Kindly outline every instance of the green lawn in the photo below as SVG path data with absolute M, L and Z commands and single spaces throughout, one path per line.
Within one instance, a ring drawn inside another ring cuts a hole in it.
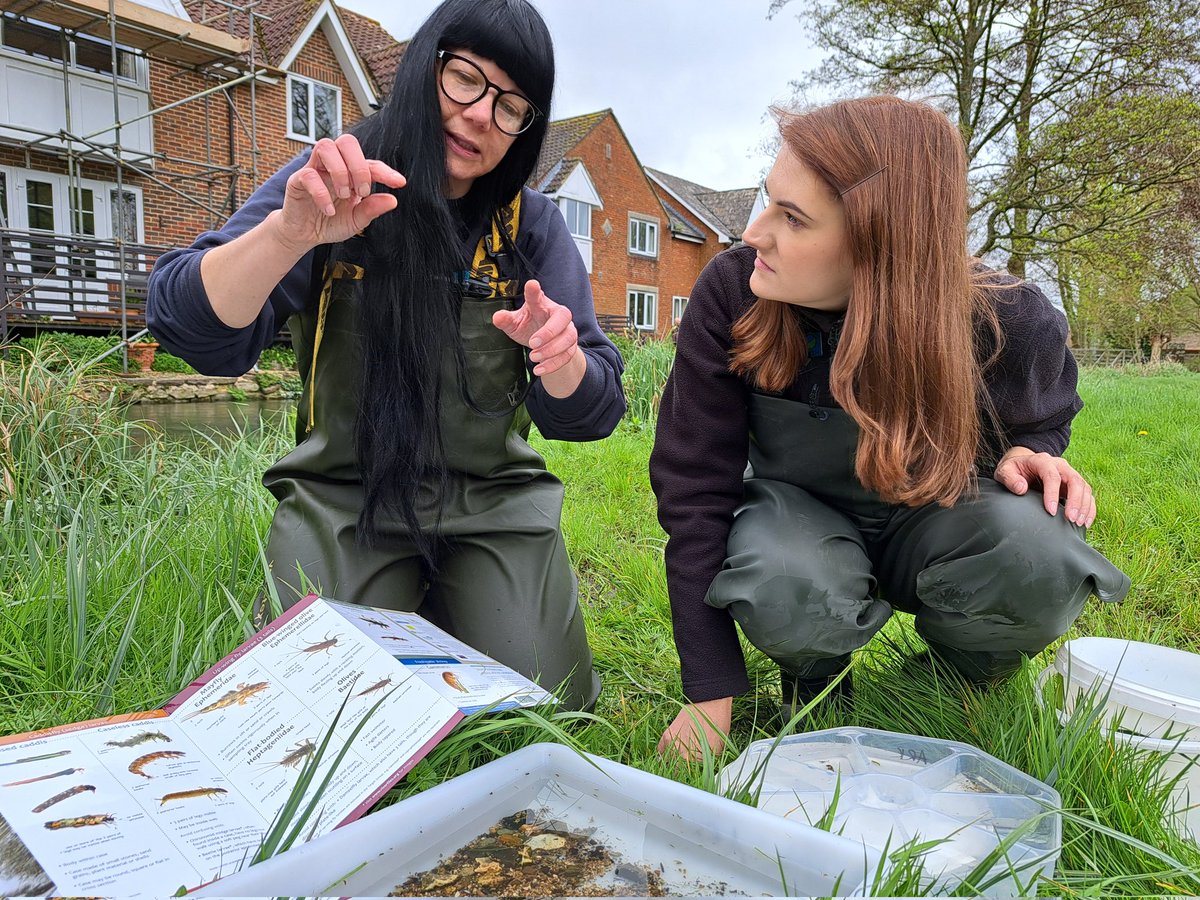
M 250 633 L 247 612 L 262 583 L 261 547 L 273 506 L 258 480 L 266 465 L 285 451 L 291 436 L 286 426 L 184 449 L 123 421 L 113 403 L 87 394 L 73 377 L 11 367 L 0 373 L 0 732 L 9 733 L 161 704 Z M 1064 733 L 1034 699 L 1033 677 L 1046 660 L 1035 660 L 1018 679 L 987 693 L 906 671 L 902 663 L 918 642 L 900 615 L 855 661 L 855 701 L 849 710 L 816 709 L 808 727 L 856 724 L 971 742 L 1040 778 L 1054 780 L 1068 811 L 1057 879 L 1039 886 L 1041 894 L 1117 895 L 1186 894 L 1200 892 L 1200 851 L 1160 822 L 1166 789 L 1150 787 L 1155 762 L 1136 759 L 1099 731 L 1076 723 Z M 654 382 L 666 374 L 661 347 L 631 353 L 636 415 L 606 441 L 590 444 L 539 443 L 552 469 L 567 481 L 566 537 L 580 576 L 590 633 L 605 685 L 595 720 L 563 720 L 568 733 L 585 749 L 707 788 L 713 784 L 713 761 L 687 768 L 659 759 L 653 747 L 677 710 L 680 694 L 661 559 L 662 543 L 646 473 Z M 1133 592 L 1120 607 L 1091 603 L 1072 634 L 1115 634 L 1200 651 L 1200 454 L 1200 376 L 1087 372 L 1080 390 L 1088 405 L 1077 420 L 1070 459 L 1093 480 L 1101 511 L 1090 538 L 1133 578 Z M 517 716 L 443 742 L 389 799 L 419 790 L 531 741 L 548 739 L 546 730 L 530 717 Z M 753 691 L 736 701 L 732 754 L 754 739 L 778 734 L 778 689 L 772 665 L 751 651 Z

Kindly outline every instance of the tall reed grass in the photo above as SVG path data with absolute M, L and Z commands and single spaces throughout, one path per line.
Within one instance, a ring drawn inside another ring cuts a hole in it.
M 128 422 L 118 400 L 81 373 L 0 362 L 0 729 L 9 733 L 159 705 L 250 634 L 249 611 L 265 580 L 260 548 L 275 504 L 259 482 L 262 471 L 291 447 L 292 434 L 287 421 L 187 444 L 171 443 L 153 428 Z M 393 801 L 534 741 L 556 740 L 712 791 L 721 759 L 690 767 L 658 756 L 654 745 L 682 702 L 661 558 L 663 543 L 646 474 L 654 416 L 672 355 L 669 344 L 625 344 L 630 417 L 608 441 L 583 444 L 534 441 L 568 488 L 563 528 L 581 583 L 583 609 L 605 689 L 594 717 L 543 718 L 533 712 L 476 720 L 437 747 L 388 798 Z M 1033 675 L 1046 659 L 1032 662 L 1014 681 L 985 693 L 909 663 L 920 644 L 906 621 L 897 619 L 855 660 L 853 704 L 818 704 L 799 725 L 808 728 L 853 724 L 965 741 L 1055 785 L 1066 803 L 1063 853 L 1055 879 L 1036 885 L 1039 893 L 1069 896 L 1137 896 L 1200 892 L 1200 850 L 1162 818 L 1168 795 L 1152 758 L 1139 757 L 1089 722 L 1066 730 L 1034 698 Z M 1200 495 L 1200 376 L 1087 373 L 1080 388 L 1088 405 L 1077 421 L 1070 457 L 1093 481 L 1102 511 L 1090 538 L 1134 577 L 1134 594 L 1118 608 L 1091 604 L 1073 633 L 1111 634 L 1200 650 L 1200 540 L 1195 498 Z M 777 674 L 768 660 L 746 647 L 753 690 L 734 702 L 734 733 L 725 760 L 750 741 L 779 735 Z M 913 865 L 903 864 L 879 881 L 878 890 L 900 896 L 930 891 Z

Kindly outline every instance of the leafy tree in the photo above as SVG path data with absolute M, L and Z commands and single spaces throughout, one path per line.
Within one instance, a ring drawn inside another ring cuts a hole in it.
M 1174 199 L 1163 187 L 1188 183 L 1200 172 L 1200 144 L 1194 136 L 1200 112 L 1195 89 L 1200 71 L 1200 0 L 1174 0 L 1170 5 L 1153 0 L 802 0 L 815 43 L 829 54 L 821 66 L 798 83 L 798 93 L 838 85 L 840 92 L 880 91 L 922 96 L 941 105 L 959 126 L 966 144 L 973 186 L 972 211 L 977 228 L 975 252 L 1007 251 L 1009 271 L 1023 277 L 1030 259 L 1055 255 L 1091 235 L 1125 229 L 1126 221 L 1106 218 L 1102 211 L 1118 209 L 1144 222 L 1158 218 Z M 772 0 L 772 15 L 792 0 Z

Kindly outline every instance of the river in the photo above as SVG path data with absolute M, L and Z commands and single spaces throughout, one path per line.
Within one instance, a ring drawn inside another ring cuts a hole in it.
M 194 443 L 211 435 L 229 434 L 261 427 L 263 421 L 277 422 L 295 407 L 295 400 L 250 400 L 243 402 L 192 402 L 131 404 L 128 408 L 127 417 L 132 420 L 145 420 L 155 423 L 168 439 Z

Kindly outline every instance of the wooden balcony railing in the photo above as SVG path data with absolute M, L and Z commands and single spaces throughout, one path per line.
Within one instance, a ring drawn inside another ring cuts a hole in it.
M 7 340 L 11 330 L 63 329 L 81 331 L 134 331 L 145 326 L 145 305 L 148 275 L 156 258 L 170 248 L 128 243 L 122 248 L 117 242 L 31 231 L 0 229 L 0 343 Z

